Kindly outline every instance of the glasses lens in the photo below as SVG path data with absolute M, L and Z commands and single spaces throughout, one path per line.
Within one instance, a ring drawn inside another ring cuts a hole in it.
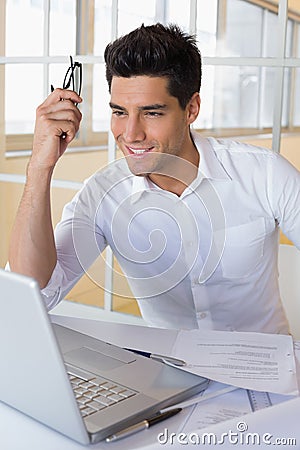
M 82 82 L 82 64 L 77 62 L 75 62 L 75 69 L 73 73 L 74 77 L 74 89 L 77 93 L 79 95 L 81 94 Z
M 71 60 L 71 65 L 68 69 L 64 79 L 63 85 L 63 89 L 71 89 L 75 91 L 79 96 L 81 92 L 82 80 L 82 64 L 78 62 L 73 62 L 72 58 Z

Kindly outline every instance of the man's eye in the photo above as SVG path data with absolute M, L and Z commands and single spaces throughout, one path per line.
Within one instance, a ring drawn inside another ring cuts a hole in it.
M 146 114 L 147 115 L 151 117 L 159 117 L 163 115 L 161 112 L 153 111 L 147 111 Z
M 112 111 L 112 114 L 116 116 L 123 116 L 125 113 L 123 111 L 115 110 L 116 111 Z

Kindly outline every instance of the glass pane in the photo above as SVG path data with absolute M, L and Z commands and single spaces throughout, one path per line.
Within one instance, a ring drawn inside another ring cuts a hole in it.
M 273 121 L 274 102 L 275 94 L 276 71 L 274 68 L 254 67 L 220 67 L 204 66 L 203 71 L 201 94 L 201 107 L 200 114 L 194 125 L 195 128 L 200 128 L 204 129 L 209 128 L 219 129 L 226 128 L 267 128 L 272 127 Z M 287 127 L 289 114 L 289 101 L 290 69 L 286 69 L 284 80 L 283 110 L 282 117 L 282 125 Z
M 225 128 L 250 128 L 258 126 L 259 101 L 259 92 L 260 84 L 259 68 L 255 67 L 229 67 L 204 67 L 201 94 L 202 99 L 200 116 L 197 122 L 201 128 L 211 127 L 216 129 Z
M 180 26 L 180 27 L 186 31 L 190 30 L 189 29 L 189 13 L 190 15 L 189 6 L 189 1 L 185 2 L 185 7 L 183 7 L 183 3 L 182 0 L 167 0 L 166 5 L 166 13 L 165 22 L 168 23 L 175 23 Z
M 286 128 L 289 124 L 289 113 L 291 102 L 291 89 L 290 91 L 291 81 L 292 71 L 289 67 L 284 70 L 284 76 L 283 97 L 282 118 L 281 125 Z
M 274 97 L 274 90 L 276 78 L 275 77 L 275 70 L 272 68 L 262 68 L 263 78 L 263 87 L 262 97 L 263 99 L 262 104 L 261 127 L 271 127 L 273 122 Z
M 5 94 L 5 132 L 8 134 L 15 134 L 32 133 L 34 128 L 35 112 L 37 107 L 43 100 L 43 66 L 40 64 L 13 64 L 6 65 L 5 72 L 6 85 Z
M 94 28 L 94 54 L 103 56 L 106 46 L 111 40 L 111 0 L 95 0 L 95 5 Z
M 216 46 L 217 24 L 217 14 L 218 0 L 210 0 L 210 5 L 208 9 L 206 0 L 200 0 L 197 4 L 197 38 L 199 45 L 200 50 L 203 56 L 214 56 L 216 53 Z
M 296 69 L 295 70 L 295 83 L 294 104 L 294 112 L 293 125 L 296 126 L 300 126 L 300 69 L 298 68 Z M 296 57 L 300 58 L 300 25 L 295 26 L 295 31 L 297 31 L 296 53 Z
M 266 11 L 265 30 L 265 47 L 263 50 L 263 56 L 274 57 L 278 56 L 278 43 L 279 45 L 278 36 L 279 36 L 278 31 L 278 16 L 272 12 Z
M 256 57 L 261 55 L 262 37 L 262 31 L 263 9 L 259 7 L 242 0 L 227 0 L 226 19 L 226 23 L 223 37 L 221 32 L 219 48 L 221 44 L 221 55 Z M 221 21 L 223 17 L 219 17 L 219 21 Z
M 276 69 L 272 68 L 263 68 L 262 71 L 262 89 L 263 87 L 262 96 L 260 126 L 262 128 L 268 128 L 273 126 L 274 114 L 274 100 L 276 96 Z M 282 126 L 287 126 L 289 118 L 290 92 L 289 85 L 290 87 L 290 69 L 285 69 L 284 74 L 283 96 L 282 109 Z
M 146 25 L 152 24 L 155 20 L 155 12 L 156 0 L 149 0 L 145 1 L 135 0 L 119 0 L 118 5 L 118 34 L 119 36 L 127 33 L 136 28 L 141 26 L 142 22 Z
M 49 51 L 50 55 L 72 55 L 76 53 L 76 2 L 73 0 L 66 0 L 62 1 L 56 0 L 50 0 L 50 23 L 49 46 Z
M 43 53 L 43 27 L 44 21 L 43 4 L 43 0 L 6 0 L 6 31 L 5 50 L 7 56 L 26 56 L 29 54 L 33 56 L 41 56 Z
M 300 126 L 300 69 L 298 68 L 294 70 L 296 75 L 295 74 L 296 79 L 295 88 L 295 94 L 294 103 L 295 101 L 294 108 L 294 126 Z
M 54 88 L 62 88 L 65 75 L 68 69 L 69 65 L 69 58 L 66 57 L 66 63 L 64 64 L 50 64 L 49 67 L 49 94 L 50 92 L 50 85 L 53 85 Z
M 108 89 L 108 85 L 105 76 L 105 69 L 104 64 L 95 64 L 93 72 L 93 92 L 92 125 L 93 131 L 108 131 L 110 124 L 110 115 L 111 115 L 109 106 L 110 96 Z
M 197 119 L 193 124 L 193 128 L 209 129 L 213 128 L 213 120 L 214 94 L 215 78 L 215 74 L 216 68 L 212 66 L 204 65 L 202 72 L 202 86 L 200 92 L 201 102 L 201 106 L 199 115 Z
M 293 57 L 293 24 L 294 22 L 292 20 L 288 20 L 287 28 L 286 41 L 286 57 Z

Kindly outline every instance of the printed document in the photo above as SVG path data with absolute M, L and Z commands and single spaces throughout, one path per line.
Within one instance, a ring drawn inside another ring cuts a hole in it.
M 292 336 L 260 333 L 189 330 L 183 330 L 178 332 L 171 354 L 178 359 L 183 359 L 187 364 L 181 369 L 209 378 L 213 380 L 243 388 L 289 395 L 298 395 L 298 389 Z

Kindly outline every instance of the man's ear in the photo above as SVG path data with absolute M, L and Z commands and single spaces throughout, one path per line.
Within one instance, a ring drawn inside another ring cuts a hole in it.
M 201 102 L 200 96 L 198 92 L 195 92 L 189 101 L 186 108 L 187 114 L 187 121 L 189 125 L 193 123 L 197 118 L 200 110 L 200 106 Z

